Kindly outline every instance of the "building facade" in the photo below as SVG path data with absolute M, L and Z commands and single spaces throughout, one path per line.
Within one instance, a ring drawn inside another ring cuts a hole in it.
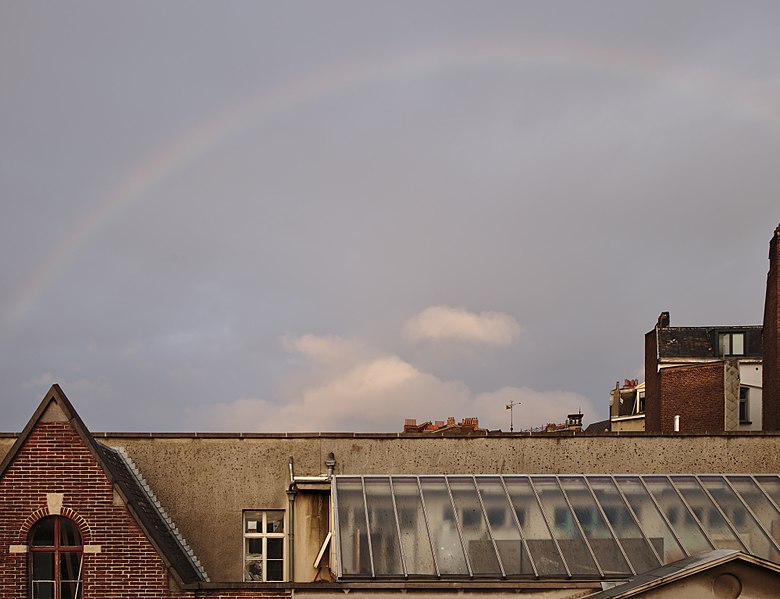
M 554 435 L 479 431 L 468 433 L 309 434 L 91 433 L 59 387 L 53 386 L 21 433 L 0 435 L 0 594 L 10 599 L 151 597 L 232 599 L 261 597 L 370 595 L 374 597 L 434 593 L 443 598 L 467 593 L 500 597 L 523 593 L 539 597 L 617 596 L 613 588 L 623 587 L 626 593 L 656 593 L 660 586 L 646 582 L 674 563 L 686 575 L 663 584 L 672 597 L 678 585 L 720 576 L 724 568 L 748 587 L 756 582 L 745 573 L 755 568 L 779 594 L 777 564 L 780 560 L 780 491 L 778 436 L 771 434 L 588 435 L 576 430 Z

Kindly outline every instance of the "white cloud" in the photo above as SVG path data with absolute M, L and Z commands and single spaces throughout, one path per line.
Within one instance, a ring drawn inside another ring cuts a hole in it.
M 509 416 L 504 406 L 511 401 L 521 402 L 521 406 L 515 409 L 515 429 L 563 421 L 567 414 L 582 408 L 593 414 L 588 399 L 575 393 L 558 391 L 540 392 L 528 388 L 506 387 L 490 393 L 476 394 L 460 381 L 447 381 L 420 370 L 397 355 L 383 354 L 374 348 L 367 348 L 364 356 L 354 352 L 360 343 L 336 337 L 305 336 L 285 340 L 287 347 L 309 358 L 301 375 L 304 384 L 279 402 L 258 398 L 243 398 L 232 402 L 209 406 L 190 414 L 192 427 L 225 430 L 284 431 L 401 431 L 405 418 L 415 418 L 419 421 L 477 416 L 482 427 L 509 429 Z M 330 367 L 322 368 L 321 359 L 329 360 Z
M 504 346 L 509 344 L 519 335 L 521 328 L 518 322 L 508 314 L 489 311 L 477 313 L 470 312 L 463 308 L 456 308 L 445 305 L 430 306 L 407 321 L 405 325 L 405 335 L 413 341 L 430 340 L 451 340 L 473 342 L 489 345 Z

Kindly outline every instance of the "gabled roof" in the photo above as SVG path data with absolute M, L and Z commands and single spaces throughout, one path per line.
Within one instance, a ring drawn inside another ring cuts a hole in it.
M 780 565 L 764 559 L 735 550 L 714 550 L 693 556 L 665 565 L 641 575 L 626 583 L 588 596 L 588 599 L 624 599 L 639 596 L 652 589 L 669 584 L 693 575 L 730 562 L 739 561 L 761 567 L 776 573 L 780 573 Z
M 0 464 L 0 480 L 4 476 L 14 459 L 38 424 L 43 421 L 67 421 L 75 431 L 123 498 L 132 516 L 163 559 L 171 568 L 181 583 L 188 584 L 209 580 L 197 559 L 178 533 L 176 527 L 155 499 L 151 491 L 137 474 L 129 460 L 124 459 L 119 451 L 98 443 L 91 434 L 60 387 L 55 383 L 49 390 L 20 435 Z

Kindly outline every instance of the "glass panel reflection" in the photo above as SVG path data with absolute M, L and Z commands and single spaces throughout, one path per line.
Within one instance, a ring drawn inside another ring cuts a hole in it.
M 709 538 L 718 549 L 734 549 L 744 551 L 745 549 L 736 537 L 721 514 L 700 486 L 694 476 L 673 476 L 672 479 L 679 492 L 685 499 L 688 505 L 704 528 Z
M 670 527 L 664 520 L 661 514 L 642 484 L 639 476 L 616 476 L 615 479 L 631 508 L 641 523 L 642 528 L 657 552 L 662 558 L 665 564 L 684 558 L 686 554 Z
M 371 565 L 368 545 L 367 526 L 361 479 L 357 478 L 336 478 L 337 498 L 337 512 L 339 524 L 339 535 L 341 558 L 340 567 L 344 575 L 371 575 Z
M 61 517 L 60 522 L 60 545 L 64 547 L 77 547 L 81 545 L 81 536 L 74 522 Z
M 527 477 L 504 477 L 516 516 L 520 524 L 535 565 L 540 576 L 549 576 L 565 574 L 567 570 L 546 523 L 538 502 Z
M 452 477 L 448 479 L 462 534 L 472 569 L 473 575 L 490 575 L 498 577 L 502 575 L 495 548 L 492 541 L 475 486 L 474 481 L 471 477 Z
M 602 516 L 598 506 L 582 477 L 560 477 L 561 486 L 569 500 L 588 541 L 601 567 L 605 574 L 617 574 L 630 575 L 631 571 L 622 554 L 620 548 L 611 533 L 607 524 Z
M 441 574 L 458 575 L 468 575 L 469 571 L 466 562 L 458 531 L 454 512 L 448 491 L 443 477 L 420 477 L 425 507 L 429 519 L 428 523 L 433 546 L 436 553 L 436 560 Z
M 727 478 L 742 500 L 748 505 L 759 522 L 776 543 L 780 543 L 780 514 L 772 502 L 753 480 L 748 475 L 734 475 Z M 780 557 L 774 545 L 769 548 L 770 553 L 768 559 L 780 563 Z M 735 520 L 739 520 L 738 516 Z
M 401 535 L 401 543 L 408 575 L 415 575 L 432 576 L 436 575 L 431 547 L 421 501 L 417 479 L 412 477 L 393 477 L 392 481 Z
M 764 532 L 756 519 L 750 512 L 750 508 L 745 504 L 721 476 L 700 476 L 701 485 L 708 491 L 739 535 L 740 540 L 745 544 L 749 553 L 775 561 L 777 557 L 777 552 L 768 535 Z
M 398 534 L 389 479 L 369 477 L 365 479 L 365 488 L 375 575 L 390 575 L 403 576 L 403 572 Z
M 714 549 L 703 533 L 696 521 L 666 477 L 650 476 L 644 478 L 645 483 L 689 554 L 692 555 Z
M 515 575 L 534 575 L 532 563 L 524 545 L 522 539 L 515 516 L 513 507 L 509 500 L 499 477 L 477 477 L 477 484 L 487 515 L 491 533 L 496 544 L 505 572 L 508 576 Z
M 548 520 L 552 525 L 552 530 L 567 563 L 573 573 L 593 575 L 599 575 L 597 567 L 574 519 L 574 515 L 566 503 L 562 492 L 555 477 L 532 476 L 531 481 L 536 490 Z
M 660 566 L 659 561 L 623 499 L 617 487 L 609 477 L 592 477 L 588 480 L 593 491 L 614 531 L 616 536 L 637 573 L 644 572 Z M 596 554 L 600 558 L 600 554 Z

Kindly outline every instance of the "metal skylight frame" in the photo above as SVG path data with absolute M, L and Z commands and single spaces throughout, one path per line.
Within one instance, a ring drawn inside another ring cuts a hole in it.
M 643 573 L 654 559 L 661 564 L 671 563 L 681 553 L 690 557 L 689 543 L 721 548 L 735 541 L 751 554 L 780 562 L 780 539 L 773 536 L 767 522 L 776 523 L 780 531 L 780 508 L 772 493 L 780 497 L 780 475 L 720 474 L 630 474 L 500 475 L 496 474 L 406 475 L 337 475 L 332 480 L 337 575 L 340 579 L 460 579 L 464 578 L 527 579 L 591 579 L 624 578 Z M 385 574 L 374 560 L 381 558 L 373 544 L 383 539 L 400 561 L 399 574 Z M 387 480 L 388 497 L 377 498 L 366 493 L 366 479 Z M 631 483 L 637 492 L 638 509 L 644 504 L 654 512 L 646 523 L 627 496 Z M 422 566 L 407 554 L 408 542 L 425 545 Z M 372 531 L 371 509 L 382 510 L 388 525 Z M 643 567 L 632 555 L 631 544 L 643 543 Z M 347 570 L 343 543 L 351 543 L 349 554 L 353 564 Z M 458 491 L 459 497 L 456 502 L 451 482 L 470 482 Z M 493 526 L 489 509 L 506 511 Z M 400 518 L 398 497 L 404 496 L 406 520 Z M 552 495 L 542 498 L 536 486 L 542 482 Z M 602 558 L 606 547 L 615 552 L 611 564 Z M 664 539 L 671 543 L 671 557 L 665 558 Z M 399 489 L 402 479 L 407 490 L 414 489 L 414 498 Z M 414 522 L 415 529 L 404 535 L 406 522 Z M 613 570 L 624 562 L 629 569 L 624 573 Z M 443 573 L 441 559 L 447 556 L 448 572 Z M 598 479 L 603 501 L 593 489 Z M 548 560 L 544 573 L 540 573 L 540 560 Z M 729 516 L 744 509 L 738 521 Z M 745 495 L 734 485 L 749 489 L 750 495 Z M 522 523 L 527 516 L 541 521 Z M 439 548 L 434 542 L 434 530 L 440 539 Z M 685 510 L 674 518 L 671 510 Z M 410 515 L 410 508 L 418 510 L 418 516 Z M 506 563 L 502 552 L 513 557 Z M 472 534 L 468 539 L 465 531 L 472 527 Z M 533 512 L 521 510 L 525 503 Z M 649 536 L 647 524 L 656 536 Z M 753 501 L 761 515 L 750 506 Z M 388 509 L 394 512 L 390 522 Z M 592 561 L 595 571 L 587 564 Z

